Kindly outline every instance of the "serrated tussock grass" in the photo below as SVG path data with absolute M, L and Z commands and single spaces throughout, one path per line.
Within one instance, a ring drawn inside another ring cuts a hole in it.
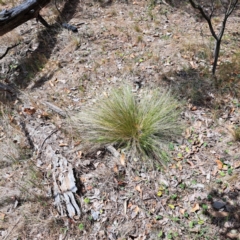
M 99 100 L 97 104 L 96 104 L 88 110 L 79 114 L 76 119 L 77 126 L 85 140 L 88 140 L 94 143 L 110 144 L 127 149 L 132 158 L 153 159 L 159 160 L 163 165 L 166 155 L 164 146 L 175 138 L 179 137 L 182 131 L 182 125 L 178 122 L 180 111 L 179 102 L 172 97 L 169 91 L 164 91 L 160 89 L 145 91 L 138 96 L 134 94 L 131 88 L 128 85 L 117 90 L 113 90 L 107 98 Z

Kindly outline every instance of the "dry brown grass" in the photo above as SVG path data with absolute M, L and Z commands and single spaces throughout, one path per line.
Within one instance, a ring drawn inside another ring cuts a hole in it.
M 189 41 L 184 43 L 181 46 L 180 51 L 182 55 L 186 55 L 187 58 L 188 56 L 190 60 L 193 57 L 197 58 L 196 57 L 200 60 L 205 60 L 210 61 L 212 58 L 212 54 L 211 49 L 208 45 L 204 43 L 200 43 L 198 44 L 194 42 Z

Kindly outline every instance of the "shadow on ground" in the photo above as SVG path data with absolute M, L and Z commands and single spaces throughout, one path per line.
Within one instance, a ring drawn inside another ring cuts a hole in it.
M 16 81 L 16 85 L 24 88 L 28 85 L 30 80 L 41 70 L 50 58 L 55 46 L 57 42 L 57 36 L 63 29 L 61 25 L 61 19 L 64 19 L 64 22 L 68 22 L 73 16 L 80 1 L 74 0 L 72 1 L 66 1 L 66 2 L 61 12 L 61 16 L 57 19 L 55 23 L 48 28 L 46 28 L 38 33 L 37 42 L 39 43 L 37 48 L 29 54 L 29 56 L 21 60 L 19 67 L 21 70 L 19 75 Z M 38 81 L 38 87 L 50 78 L 46 76 L 42 76 Z
M 212 206 L 208 209 L 203 212 L 210 220 L 211 224 L 216 225 L 221 231 L 220 233 L 221 239 L 240 239 L 240 204 L 239 197 L 240 199 L 239 189 L 233 187 L 229 187 L 224 190 L 219 186 L 220 190 L 218 189 L 212 189 L 208 194 L 208 200 Z M 203 206 L 207 202 L 202 202 L 201 205 Z
M 213 95 L 216 90 L 214 86 L 214 81 L 209 78 L 204 77 L 200 71 L 193 69 L 186 69 L 188 70 L 183 70 L 176 72 L 171 72 L 167 74 L 165 74 L 162 78 L 163 82 L 169 86 L 173 92 L 175 94 L 181 98 L 181 99 L 185 99 L 189 101 L 191 103 L 196 106 L 202 106 L 209 107 L 212 105 Z
M 170 87 L 174 94 L 180 98 L 186 100 L 194 106 L 204 107 L 211 108 L 217 108 L 224 104 L 221 99 L 225 96 L 229 95 L 233 98 L 238 98 L 240 95 L 240 75 L 230 70 L 226 72 L 227 67 L 234 69 L 237 67 L 233 64 L 228 63 L 229 67 L 224 64 L 220 65 L 218 71 L 218 75 L 214 77 L 210 73 L 205 73 L 205 69 L 186 69 L 176 72 L 170 72 L 162 76 L 162 79 L 165 84 Z
M 61 15 L 59 16 L 54 24 L 50 25 L 50 28 L 46 28 L 38 32 L 36 43 L 37 42 L 39 43 L 36 49 L 32 51 L 27 49 L 24 56 L 20 57 L 19 64 L 10 63 L 9 71 L 7 74 L 6 79 L 11 78 L 13 79 L 5 81 L 8 84 L 0 84 L 0 102 L 5 103 L 15 101 L 17 96 L 19 92 L 19 88 L 26 88 L 29 84 L 31 80 L 45 65 L 51 56 L 52 53 L 57 42 L 57 35 L 63 30 L 60 19 L 64 19 L 64 22 L 68 22 L 72 18 L 76 11 L 79 0 L 73 0 L 71 1 L 66 1 L 66 2 L 61 12 Z M 52 73 L 47 76 L 45 75 L 38 80 L 37 87 L 40 86 L 52 76 Z

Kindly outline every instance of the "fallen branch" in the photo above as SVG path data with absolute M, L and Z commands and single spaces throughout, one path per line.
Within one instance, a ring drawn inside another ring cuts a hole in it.
M 9 10 L 6 9 L 0 12 L 0 36 L 1 36 L 9 32 L 15 28 L 26 22 L 31 19 L 35 18 L 39 19 L 41 23 L 43 22 L 43 18 L 39 15 L 40 10 L 47 5 L 47 4 L 51 2 L 51 0 L 28 0 L 23 3 Z
M 55 105 L 49 102 L 44 102 L 42 103 L 48 107 L 48 108 L 57 113 L 63 117 L 66 118 L 67 117 L 67 113 L 63 110 Z

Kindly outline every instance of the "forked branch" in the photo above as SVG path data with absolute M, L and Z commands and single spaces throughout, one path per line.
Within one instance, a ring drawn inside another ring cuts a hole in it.
M 221 3 L 225 10 L 224 15 L 224 16 L 220 30 L 218 34 L 216 34 L 212 24 L 212 18 L 214 10 L 214 7 L 213 0 L 211 0 L 211 13 L 209 14 L 206 12 L 205 11 L 202 6 L 198 4 L 193 0 L 189 0 L 190 3 L 193 8 L 198 10 L 207 22 L 211 33 L 215 40 L 216 40 L 214 54 L 214 61 L 212 69 L 212 74 L 215 75 L 217 64 L 218 59 L 220 50 L 221 42 L 226 26 L 227 20 L 228 18 L 232 13 L 236 7 L 238 3 L 238 0 L 228 0 L 228 2 L 226 3 L 222 1 L 221 2 Z

